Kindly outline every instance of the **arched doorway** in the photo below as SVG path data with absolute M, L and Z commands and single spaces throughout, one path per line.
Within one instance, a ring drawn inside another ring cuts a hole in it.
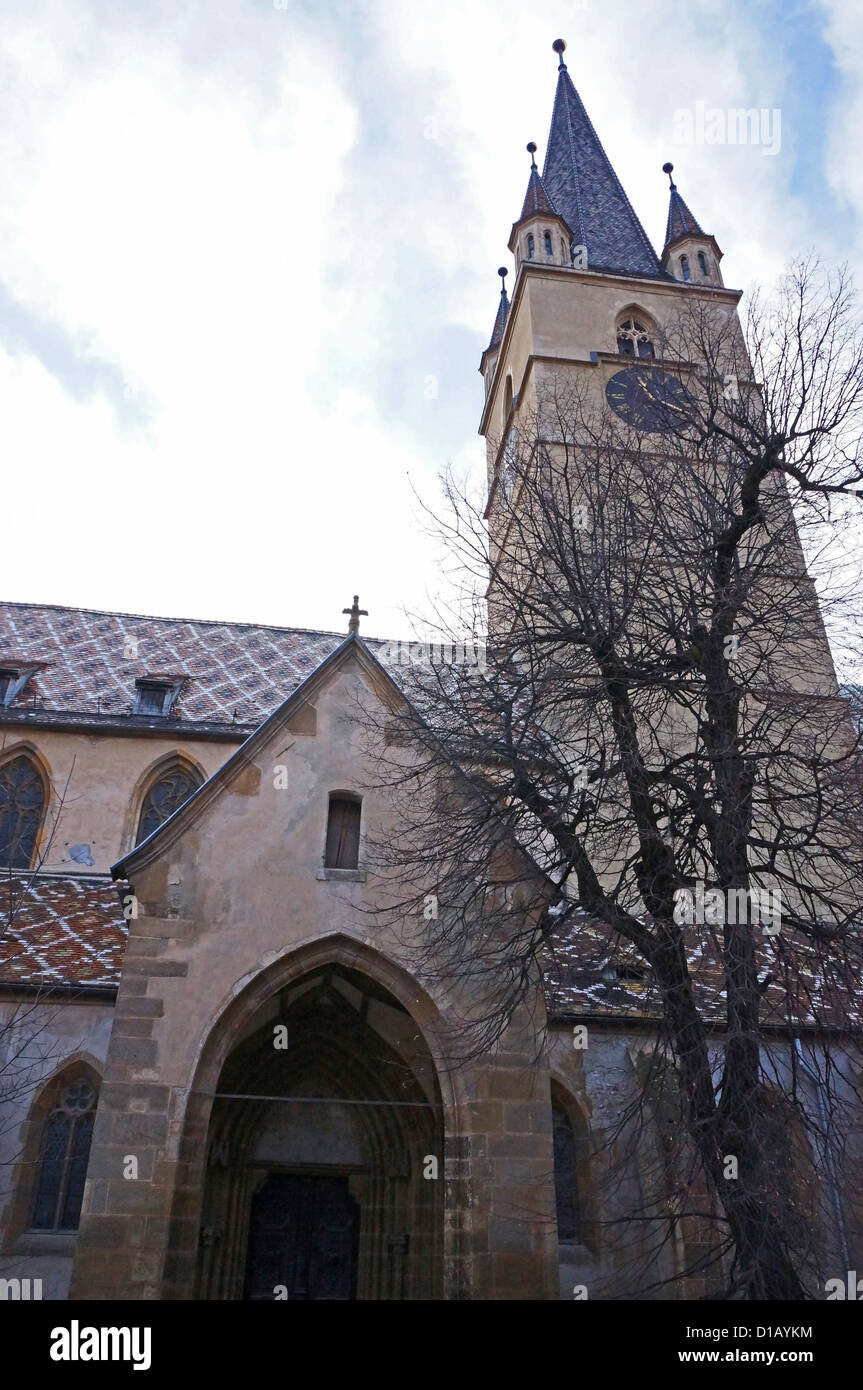
M 439 1092 L 432 1058 L 416 1023 L 390 991 L 346 964 L 329 963 L 318 967 L 269 999 L 253 1018 L 223 1064 L 210 1117 L 197 1281 L 198 1298 L 265 1300 L 421 1299 L 442 1297 L 443 1124 Z

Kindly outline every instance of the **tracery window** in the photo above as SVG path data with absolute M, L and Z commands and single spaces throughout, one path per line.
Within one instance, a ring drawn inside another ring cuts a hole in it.
M 172 815 L 202 784 L 203 779 L 195 770 L 177 762 L 164 769 L 149 788 L 142 803 L 136 843 L 143 841 Z
M 6 867 L 25 869 L 31 867 L 44 808 L 45 790 L 43 779 L 35 762 L 27 754 L 21 754 L 0 765 L 0 864 Z
M 67 1085 L 44 1123 L 31 1225 L 33 1231 L 74 1230 L 78 1227 L 97 1101 L 96 1090 L 86 1078 L 79 1078 Z
M 620 323 L 617 329 L 617 340 L 618 352 L 622 355 L 631 357 L 654 358 L 654 348 L 648 332 L 644 325 L 632 318 L 627 318 Z

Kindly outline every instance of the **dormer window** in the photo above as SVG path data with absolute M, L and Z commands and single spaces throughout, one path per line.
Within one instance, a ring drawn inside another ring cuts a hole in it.
M 0 666 L 0 707 L 8 707 L 22 691 L 30 678 L 40 669 L 38 664 L 29 664 Z
M 632 318 L 627 318 L 618 325 L 617 334 L 617 340 L 618 352 L 622 355 L 630 357 L 653 358 L 655 354 L 653 344 L 646 328 L 642 323 Z
M 702 250 L 697 253 L 697 259 L 700 272 L 702 276 L 706 277 L 709 274 L 705 254 Z
M 691 274 L 688 257 L 685 255 L 680 256 L 680 268 L 682 277 L 684 281 L 689 282 L 691 279 Z
M 136 696 L 133 713 L 137 715 L 164 717 L 168 715 L 179 691 L 181 681 L 153 678 L 146 678 L 136 681 Z
M 545 254 L 550 257 L 552 256 L 552 243 L 550 231 L 546 230 L 544 234 L 544 240 Z
M 527 239 L 527 253 L 529 259 L 533 259 L 535 254 L 535 242 L 532 234 L 528 234 Z

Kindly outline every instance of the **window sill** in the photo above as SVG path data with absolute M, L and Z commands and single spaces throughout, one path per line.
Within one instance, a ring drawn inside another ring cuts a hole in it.
M 72 1255 L 75 1251 L 78 1231 L 25 1231 L 7 1247 L 6 1253 L 37 1255 L 59 1254 Z
M 317 868 L 315 876 L 317 880 L 341 882 L 365 882 L 367 878 L 367 872 L 364 868 L 350 869 L 322 868 Z

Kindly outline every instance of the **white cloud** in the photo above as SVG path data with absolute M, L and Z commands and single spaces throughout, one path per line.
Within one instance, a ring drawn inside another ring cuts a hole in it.
M 483 393 L 475 365 L 492 323 L 507 237 L 528 177 L 527 139 L 544 147 L 556 78 L 551 40 L 563 29 L 569 66 L 609 153 L 655 244 L 665 226 L 666 188 L 659 166 L 671 156 L 686 200 L 724 247 L 730 284 L 769 274 L 819 231 L 816 216 L 791 192 L 796 132 L 786 123 L 788 152 L 773 160 L 747 150 L 671 147 L 673 109 L 701 98 L 713 104 L 782 105 L 789 73 L 759 38 L 757 14 L 711 3 L 652 7 L 630 0 L 560 9 L 544 3 L 373 0 L 345 12 L 222 0 L 159 0 L 130 14 L 122 6 L 32 0 L 7 7 L 0 36 L 0 279 L 15 310 L 0 328 L 3 450 L 10 502 L 22 523 L 6 539 L 5 590 L 9 598 L 335 628 L 356 587 L 371 613 L 368 631 L 398 635 L 402 604 L 413 609 L 436 580 L 434 553 L 419 535 L 407 475 L 429 496 L 440 464 L 480 458 L 475 433 Z M 61 367 L 74 352 L 94 366 L 88 392 Z M 835 44 L 860 71 L 845 21 L 834 17 Z M 835 169 L 850 164 L 850 123 L 835 135 Z M 437 400 L 426 400 L 423 386 L 431 374 L 441 383 Z M 50 331 L 65 348 L 48 352 Z

